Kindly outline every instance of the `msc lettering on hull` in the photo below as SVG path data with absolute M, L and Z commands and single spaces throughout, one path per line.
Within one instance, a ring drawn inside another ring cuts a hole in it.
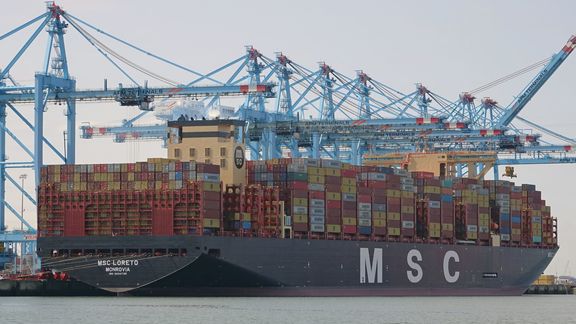
M 96 264 L 100 267 L 103 267 L 105 272 L 109 275 L 127 275 L 131 270 L 130 266 L 138 266 L 139 262 L 138 260 L 98 260 Z
M 383 283 L 383 253 L 381 248 L 374 248 L 373 253 L 371 258 L 369 248 L 360 248 L 360 283 L 364 284 Z M 424 271 L 421 264 L 424 260 L 421 252 L 416 249 L 411 249 L 407 254 L 406 259 L 406 263 L 408 267 L 406 273 L 408 281 L 415 284 L 420 282 L 424 276 Z M 456 251 L 450 250 L 444 254 L 443 261 L 443 269 L 444 279 L 449 283 L 454 283 L 458 281 L 460 273 L 459 271 L 451 271 L 450 265 L 453 263 L 460 263 L 460 258 Z

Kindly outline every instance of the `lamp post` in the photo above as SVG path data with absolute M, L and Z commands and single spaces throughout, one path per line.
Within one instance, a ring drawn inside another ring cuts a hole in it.
M 24 181 L 27 177 L 27 174 L 21 174 L 19 177 L 20 180 L 21 178 L 21 190 L 22 188 L 21 195 L 21 217 L 24 218 Z M 21 229 L 23 232 L 23 221 L 21 221 Z

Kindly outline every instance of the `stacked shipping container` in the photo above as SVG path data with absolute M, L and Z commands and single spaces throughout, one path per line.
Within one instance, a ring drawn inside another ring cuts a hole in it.
M 464 240 L 485 245 L 490 244 L 492 235 L 499 235 L 504 245 L 528 245 L 551 246 L 556 245 L 556 223 L 538 191 L 531 185 L 515 186 L 507 181 L 487 181 L 461 178 L 440 179 L 428 173 L 369 166 L 355 166 L 330 160 L 302 159 L 282 159 L 247 162 L 247 183 L 228 186 L 223 192 L 219 176 L 219 167 L 207 164 L 153 159 L 132 164 L 53 166 L 43 167 L 39 204 L 40 236 L 125 235 L 222 235 L 226 233 L 263 237 L 278 237 L 289 227 L 296 237 L 423 242 Z
M 38 207 L 40 236 L 151 235 L 168 235 L 201 234 L 220 229 L 221 201 L 221 186 L 218 166 L 192 162 L 181 162 L 162 159 L 150 159 L 149 161 L 129 164 L 63 165 L 52 165 L 42 168 Z

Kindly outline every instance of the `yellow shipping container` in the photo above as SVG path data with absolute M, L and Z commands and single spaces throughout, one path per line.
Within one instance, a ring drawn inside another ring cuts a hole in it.
M 341 175 L 341 170 L 339 169 L 328 168 L 324 168 L 324 175 L 331 176 L 336 176 L 340 177 Z
M 308 167 L 307 170 L 308 170 L 308 174 L 311 175 L 323 175 L 323 173 L 320 173 L 320 171 L 321 169 L 317 167 Z
M 219 228 L 220 226 L 220 220 L 218 219 L 210 219 L 206 218 L 203 220 L 203 224 L 205 228 Z
M 477 238 L 477 232 L 467 232 L 467 236 L 466 234 L 467 239 L 474 240 L 478 239 Z
M 372 214 L 372 218 L 375 219 L 386 219 L 386 212 L 380 211 L 373 211 Z
M 453 224 L 442 224 L 442 230 L 445 231 L 452 231 L 453 229 Z
M 293 198 L 292 202 L 294 206 L 308 206 L 308 199 L 306 198 Z
M 335 192 L 326 192 L 326 199 L 329 200 L 341 200 L 341 193 Z
M 386 193 L 387 197 L 394 198 L 401 198 L 401 192 L 400 190 L 388 189 L 387 188 Z
M 414 213 L 414 207 L 412 206 L 401 206 L 401 212 L 404 213 L 410 213 L 410 214 Z
M 354 178 L 348 178 L 344 177 L 343 179 L 342 177 L 342 185 L 352 186 L 356 186 L 357 182 L 358 181 Z
M 387 216 L 388 221 L 393 220 L 400 220 L 400 213 L 393 212 L 389 212 L 388 211 Z
M 433 186 L 424 186 L 424 193 L 435 194 L 440 194 L 441 192 L 441 187 Z
M 407 199 L 411 199 L 414 198 L 414 192 L 410 191 L 401 191 L 401 198 Z
M 342 185 L 341 188 L 341 192 L 344 193 L 356 193 L 357 191 L 357 190 L 356 186 Z
M 438 233 L 441 229 L 441 224 L 439 223 L 429 223 L 429 231 L 433 231 L 431 230 L 438 231 Z
M 521 234 L 521 230 L 520 229 L 512 228 L 512 235 L 519 235 Z
M 329 224 L 327 224 L 327 232 L 330 233 L 340 233 L 341 231 L 341 225 Z
M 388 235 L 393 236 L 399 236 L 400 234 L 400 228 L 388 228 Z
M 202 186 L 204 191 L 212 191 L 219 192 L 220 190 L 220 183 L 218 182 L 203 182 L 203 184 Z
M 373 226 L 378 227 L 385 227 L 386 225 L 386 220 L 384 219 L 374 219 L 372 222 Z
M 311 183 L 321 184 L 325 184 L 325 177 L 321 175 L 310 175 L 309 173 L 308 178 L 308 182 Z
M 345 217 L 343 218 L 342 219 L 343 225 L 354 225 L 354 227 L 357 223 L 357 218 Z
M 133 172 L 128 172 L 127 175 L 127 180 L 132 182 L 133 181 L 135 180 L 135 176 Z
M 429 230 L 429 237 L 434 238 L 439 238 L 440 236 L 440 230 Z
M 294 216 L 293 214 L 293 223 L 308 223 L 308 215 L 299 214 L 295 214 Z

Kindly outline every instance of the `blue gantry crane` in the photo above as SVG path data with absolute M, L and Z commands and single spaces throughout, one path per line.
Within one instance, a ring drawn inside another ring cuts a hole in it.
M 561 51 L 549 59 L 541 61 L 506 77 L 470 92 L 463 93 L 454 102 L 431 91 L 422 84 L 417 84 L 413 92 L 406 94 L 391 88 L 375 80 L 363 71 L 357 71 L 355 78 L 350 78 L 340 73 L 324 62 L 320 63 L 317 70 L 311 70 L 299 65 L 282 53 L 277 53 L 276 59 L 270 59 L 249 45 L 245 55 L 210 73 L 211 77 L 229 68 L 232 76 L 224 82 L 231 85 L 241 80 L 272 80 L 277 84 L 275 97 L 272 104 L 266 106 L 256 93 L 237 108 L 237 116 L 253 123 L 296 122 L 311 119 L 320 121 L 349 120 L 369 120 L 403 118 L 442 118 L 455 125 L 466 124 L 468 129 L 514 135 L 513 139 L 505 135 L 497 146 L 478 142 L 474 145 L 463 146 L 462 136 L 446 135 L 444 142 L 452 140 L 452 144 L 439 146 L 440 141 L 427 139 L 424 133 L 414 145 L 402 147 L 402 151 L 467 150 L 497 151 L 497 164 L 531 164 L 572 163 L 576 162 L 573 148 L 574 140 L 528 121 L 517 115 L 570 53 L 574 45 L 572 37 Z M 323 136 L 317 133 L 312 140 L 278 136 L 274 127 L 267 126 L 249 144 L 252 159 L 266 159 L 280 157 L 285 151 L 290 151 L 291 156 L 323 156 L 358 163 L 363 153 L 372 154 L 384 152 L 396 152 L 400 150 L 393 142 L 384 143 L 370 140 L 358 141 L 354 143 L 340 141 L 338 136 Z M 500 107 L 496 101 L 488 97 L 483 98 L 480 105 L 475 104 L 475 93 L 542 66 L 543 68 L 529 85 L 507 108 Z M 121 142 L 127 138 L 138 139 L 162 138 L 162 125 L 127 127 L 123 126 L 99 127 L 101 132 L 98 136 L 113 136 Z M 562 145 L 545 142 L 540 134 L 526 133 L 511 123 L 501 124 L 497 121 L 513 111 L 517 121 L 528 123 L 530 127 L 562 141 Z M 83 133 L 85 138 L 95 137 L 89 126 Z M 333 123 L 332 134 L 338 133 L 339 124 Z M 280 132 L 287 132 L 283 123 Z M 495 167 L 495 177 L 499 176 Z
M 40 184 L 40 170 L 44 163 L 44 148 L 48 147 L 65 164 L 75 164 L 76 117 L 76 103 L 83 102 L 115 101 L 122 106 L 135 106 L 144 111 L 149 111 L 155 99 L 176 98 L 180 97 L 251 96 L 257 93 L 262 99 L 274 96 L 273 89 L 274 85 L 270 83 L 226 84 L 217 82 L 213 85 L 200 86 L 195 84 L 201 80 L 213 80 L 208 76 L 202 75 L 192 70 L 179 66 L 197 77 L 194 81 L 184 84 L 170 80 L 128 60 L 112 50 L 81 28 L 75 20 L 60 7 L 53 3 L 47 3 L 47 12 L 0 36 L 0 41 L 36 23 L 40 22 L 31 36 L 12 59 L 0 72 L 0 243 L 1 251 L 0 262 L 5 263 L 14 259 L 15 255 L 33 255 L 35 250 L 36 231 L 6 198 L 6 180 L 13 184 L 31 203 L 36 204 L 35 196 L 30 194 L 16 181 L 9 171 L 13 169 L 30 168 L 34 171 L 35 188 Z M 75 79 L 71 77 L 68 67 L 64 35 L 70 24 L 134 85 L 129 87 L 119 86 L 114 89 L 82 90 L 77 89 Z M 48 33 L 48 42 L 41 72 L 34 74 L 34 86 L 21 86 L 9 75 L 12 69 L 44 28 Z M 65 154 L 44 136 L 44 115 L 49 103 L 65 104 L 66 110 L 66 137 Z M 6 113 L 8 108 L 34 132 L 33 148 L 30 148 L 8 128 Z M 169 85 L 165 87 L 149 87 L 145 83 L 142 87 L 121 63 L 139 72 Z M 7 136 L 11 139 L 25 152 L 29 159 L 22 161 L 7 160 L 6 147 Z M 5 210 L 11 211 L 26 228 L 19 231 L 7 231 L 5 225 Z M 32 103 L 34 107 L 33 121 L 29 121 L 17 106 L 24 103 Z M 11 262 L 16 265 L 13 270 L 23 271 L 22 263 Z M 33 270 L 38 264 L 33 261 L 28 264 Z M 175 65 L 167 60 L 162 61 Z

